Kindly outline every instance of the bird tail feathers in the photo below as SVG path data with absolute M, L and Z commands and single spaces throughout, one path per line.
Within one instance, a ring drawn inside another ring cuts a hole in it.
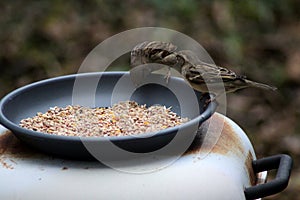
M 246 80 L 247 84 L 251 87 L 261 88 L 264 89 L 274 91 L 278 90 L 277 89 L 277 88 L 273 86 L 269 86 L 269 85 L 256 82 L 248 80 Z

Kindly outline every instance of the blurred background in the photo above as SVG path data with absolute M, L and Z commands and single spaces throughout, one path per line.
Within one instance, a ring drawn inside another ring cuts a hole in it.
M 109 37 L 122 31 L 139 27 L 151 26 L 168 28 L 184 33 L 199 42 L 209 53 L 217 65 L 226 66 L 235 71 L 245 75 L 251 79 L 276 86 L 278 91 L 272 92 L 255 89 L 244 90 L 228 95 L 228 106 L 227 115 L 239 124 L 247 133 L 255 148 L 258 158 L 283 153 L 290 154 L 294 160 L 294 166 L 289 186 L 284 192 L 265 199 L 298 199 L 300 187 L 300 20 L 300 1 L 295 0 L 249 1 L 231 1 L 163 0 L 150 0 L 140 1 L 136 0 L 120 1 L 113 0 L 61 1 L 36 1 L 32 0 L 22 1 L 5 1 L 0 1 L 0 72 L 0 98 L 14 89 L 32 82 L 47 78 L 68 74 L 76 73 L 85 56 L 98 44 Z M 120 62 L 115 63 L 115 69 L 122 70 L 128 70 L 129 57 Z

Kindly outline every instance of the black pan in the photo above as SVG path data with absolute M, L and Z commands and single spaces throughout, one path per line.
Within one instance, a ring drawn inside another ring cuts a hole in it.
M 131 81 L 129 73 L 123 72 L 105 72 L 103 73 L 86 73 L 53 78 L 33 83 L 18 89 L 10 93 L 3 98 L 0 103 L 0 120 L 1 124 L 10 130 L 22 141 L 35 148 L 44 152 L 60 156 L 78 159 L 88 159 L 93 158 L 92 153 L 86 148 L 86 144 L 99 145 L 103 145 L 112 142 L 123 149 L 132 152 L 141 153 L 155 151 L 168 144 L 175 136 L 178 130 L 182 130 L 186 135 L 192 135 L 196 132 L 190 128 L 197 125 L 197 127 L 212 115 L 217 106 L 216 102 L 207 103 L 208 95 L 202 97 L 200 93 L 193 91 L 196 96 L 196 105 L 187 95 L 185 101 L 185 106 L 184 110 L 174 91 L 169 88 L 175 88 L 179 95 L 184 96 L 187 90 L 186 83 L 183 79 L 171 77 L 167 85 L 162 75 L 153 75 L 152 80 L 162 81 L 161 84 L 152 81 L 135 89 Z M 98 82 L 95 87 L 94 107 L 105 107 L 110 106 L 120 100 L 134 100 L 139 103 L 149 106 L 156 104 L 164 105 L 168 107 L 172 105 L 172 110 L 183 117 L 188 117 L 192 120 L 180 126 L 167 129 L 151 134 L 151 138 L 141 133 L 141 137 L 129 136 L 98 138 L 94 137 L 84 138 L 65 136 L 52 135 L 33 131 L 22 128 L 19 125 L 21 119 L 34 116 L 38 112 L 46 112 L 50 107 L 59 106 L 64 107 L 68 105 L 77 104 L 83 102 L 82 104 L 92 104 L 88 96 L 92 90 L 88 85 L 83 83 L 89 83 L 93 85 L 94 81 Z M 198 114 L 193 111 L 199 110 Z M 132 94 L 127 93 L 132 90 Z M 73 99 L 75 95 L 77 99 Z

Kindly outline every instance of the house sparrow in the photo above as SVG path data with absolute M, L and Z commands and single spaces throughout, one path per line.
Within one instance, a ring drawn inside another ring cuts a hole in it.
M 135 76 L 138 76 L 138 71 L 143 71 L 142 75 L 145 76 L 163 67 L 161 65 L 157 66 L 157 65 L 150 66 L 150 68 L 146 66 L 140 70 L 135 70 L 134 68 L 140 65 L 151 63 L 156 63 L 166 65 L 170 68 L 171 67 L 179 71 L 182 75 L 190 84 L 194 89 L 203 93 L 209 93 L 217 96 L 225 92 L 227 93 L 234 92 L 240 89 L 251 87 L 260 88 L 270 90 L 276 90 L 275 87 L 260 83 L 249 80 L 244 76 L 238 75 L 234 72 L 226 68 L 202 62 L 192 51 L 184 50 L 176 52 L 177 47 L 171 43 L 156 41 L 149 42 L 147 41 L 136 45 L 131 52 L 131 65 L 132 69 L 130 73 L 135 73 Z M 167 75 L 166 74 L 167 82 L 170 75 L 170 69 Z
M 225 90 L 226 93 L 234 92 L 240 89 L 252 87 L 260 88 L 270 90 L 276 90 L 275 87 L 260 83 L 249 80 L 245 76 L 236 74 L 236 73 L 226 68 L 217 66 L 213 64 L 209 64 L 201 61 L 189 50 L 184 50 L 177 53 L 177 54 L 182 57 L 185 62 L 181 67 L 181 73 L 185 79 L 189 82 L 194 89 L 203 93 L 214 93 L 217 95 L 221 93 Z
M 171 75 L 170 67 L 176 68 L 176 66 L 181 66 L 184 61 L 179 59 L 183 59 L 180 57 L 178 57 L 175 51 L 178 47 L 170 43 L 158 41 L 146 41 L 137 45 L 133 48 L 131 52 L 130 63 L 131 70 L 130 71 L 131 78 L 136 85 L 143 81 L 145 77 L 146 77 L 151 73 L 155 71 L 159 70 L 168 65 L 168 71 L 165 77 L 167 84 L 169 78 Z M 157 65 L 153 65 L 154 62 Z M 150 64 L 152 65 L 145 65 Z

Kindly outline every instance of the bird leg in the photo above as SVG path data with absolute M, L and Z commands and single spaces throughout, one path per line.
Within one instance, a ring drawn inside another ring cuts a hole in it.
M 166 82 L 168 85 L 169 79 L 171 76 L 171 66 L 176 65 L 177 63 L 177 58 L 175 54 L 173 53 L 172 53 L 168 55 L 161 59 L 162 60 L 156 61 L 160 63 L 168 66 L 168 71 L 164 78 L 166 79 Z
M 166 84 L 168 84 L 169 80 L 169 79 L 171 76 L 171 69 L 168 65 L 168 71 L 164 77 L 166 80 Z

